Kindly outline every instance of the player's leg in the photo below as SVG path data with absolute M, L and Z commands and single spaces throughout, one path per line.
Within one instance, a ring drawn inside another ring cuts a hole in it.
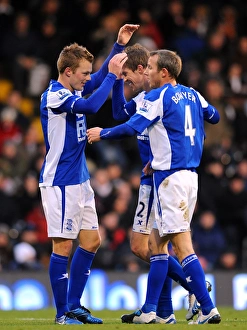
M 80 300 L 89 277 L 90 273 L 91 266 L 96 252 L 99 246 L 99 235 L 97 230 L 81 230 L 79 236 L 80 245 L 76 249 L 73 256 L 71 263 L 70 270 L 70 282 L 68 294 L 68 301 L 69 309 L 73 310 L 80 307 Z
M 174 324 L 176 323 L 176 319 L 174 313 L 172 301 L 172 294 L 171 296 L 172 290 L 172 279 L 168 276 L 167 275 L 159 298 L 159 300 L 157 305 L 156 316 L 156 323 Z
M 130 239 L 130 246 L 132 251 L 136 256 L 145 261 L 149 263 L 150 255 L 148 244 L 149 236 L 151 232 L 154 219 L 153 200 L 153 189 L 151 185 L 141 184 L 139 188 L 138 202 L 134 218 L 133 223 L 132 233 Z
M 131 250 L 136 256 L 145 261 L 149 263 L 150 259 L 150 254 L 148 246 L 149 236 L 149 234 L 132 231 L 130 239 L 130 244 Z
M 150 251 L 152 255 L 150 258 L 150 268 L 148 276 L 147 286 L 147 290 L 145 302 L 141 309 L 131 314 L 122 316 L 122 322 L 129 323 L 156 323 L 156 312 L 162 289 L 164 286 L 165 281 L 168 268 L 168 257 L 167 242 L 159 237 L 158 229 L 153 229 L 149 237 L 149 241 Z
M 133 225 L 133 229 L 130 242 L 131 249 L 133 253 L 145 261 L 150 262 L 150 253 L 148 245 L 149 236 L 154 222 L 155 216 L 153 205 L 153 190 L 152 186 L 144 184 L 140 186 L 139 191 L 138 204 L 135 215 Z M 171 289 L 169 285 L 170 279 L 167 279 L 162 288 L 158 305 L 158 317 L 157 319 L 161 322 L 168 317 L 168 319 L 165 321 L 169 323 L 171 322 L 175 323 L 175 319 L 172 308 L 171 303 Z M 175 281 L 179 281 L 187 290 L 188 288 L 184 273 L 182 270 L 181 265 L 177 262 L 171 257 L 174 260 L 169 260 L 169 269 L 172 277 Z M 122 322 L 132 323 L 133 319 L 134 313 L 130 314 L 126 314 L 121 317 Z M 165 307 L 165 302 L 168 304 Z M 170 314 L 168 314 L 170 310 Z
M 155 217 L 153 205 L 153 188 L 149 185 L 141 185 L 139 191 L 138 205 L 135 216 L 134 220 L 133 229 L 131 237 L 130 242 L 131 249 L 133 253 L 143 260 L 150 263 L 150 253 L 148 243 L 149 239 L 149 235 L 152 229 L 153 224 Z M 173 312 L 171 293 L 172 282 L 170 278 L 167 277 L 163 286 L 161 292 L 159 299 L 156 320 L 157 323 L 176 323 L 175 316 Z M 177 262 L 177 267 L 180 267 L 178 274 L 184 274 L 180 265 Z M 176 271 L 174 265 L 173 270 L 175 274 Z
M 67 302 L 68 280 L 68 273 L 67 269 L 68 265 L 68 261 L 72 248 L 72 239 L 77 238 L 77 233 L 73 231 L 70 235 L 62 230 L 63 217 L 62 215 L 64 211 L 62 204 L 60 202 L 64 194 L 64 190 L 57 187 L 42 187 L 40 188 L 43 207 L 47 222 L 48 237 L 52 237 L 52 253 L 50 258 L 49 273 L 50 281 L 53 293 L 56 309 L 56 314 L 55 323 L 60 324 L 82 324 L 69 314 L 69 310 Z M 57 208 L 53 207 L 57 204 Z
M 90 311 L 83 306 L 80 305 L 80 300 L 85 288 L 89 276 L 92 263 L 95 255 L 100 245 L 100 237 L 98 227 L 98 219 L 95 207 L 94 193 L 88 181 L 80 185 L 80 191 L 78 195 L 80 199 L 80 205 L 84 204 L 79 214 L 80 221 L 78 221 L 79 229 L 79 233 L 78 237 L 79 241 L 79 245 L 75 251 L 71 262 L 70 273 L 70 278 L 68 294 L 68 303 L 70 312 L 74 314 L 78 320 L 84 323 L 89 323 L 96 324 L 103 323 L 102 320 L 91 315 Z
M 202 312 L 199 316 L 198 323 L 219 323 L 221 319 L 217 309 L 214 305 L 209 295 L 205 280 L 205 275 L 200 263 L 194 251 L 190 231 L 190 224 L 197 197 L 197 174 L 190 171 L 178 171 L 169 177 L 169 180 L 172 185 L 172 188 L 176 196 L 171 194 L 171 198 L 177 198 L 177 201 L 181 202 L 172 204 L 172 200 L 167 204 L 171 207 L 166 212 L 174 215 L 174 220 L 175 226 L 172 222 L 166 221 L 166 230 L 170 230 L 173 225 L 176 229 L 172 235 L 169 235 L 175 252 L 181 264 L 186 277 L 186 279 L 201 306 Z M 176 208 L 178 204 L 180 208 Z
M 178 256 L 181 261 L 182 266 L 186 277 L 189 282 L 189 284 L 193 291 L 195 295 L 198 302 L 200 303 L 202 312 L 198 319 L 199 323 L 218 323 L 221 321 L 219 313 L 217 309 L 213 303 L 209 295 L 205 280 L 205 275 L 200 263 L 193 249 L 192 245 L 190 232 L 186 232 L 184 233 L 180 233 L 173 236 L 172 241 L 178 252 Z

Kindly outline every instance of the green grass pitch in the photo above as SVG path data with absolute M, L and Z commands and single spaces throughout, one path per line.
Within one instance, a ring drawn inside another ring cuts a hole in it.
M 61 326 L 54 324 L 55 309 L 43 309 L 42 310 L 30 311 L 0 311 L 0 330 L 52 330 L 57 329 Z M 147 325 L 125 324 L 121 323 L 120 316 L 124 313 L 128 313 L 133 311 L 126 311 L 120 310 L 116 311 L 104 310 L 102 311 L 97 311 L 93 312 L 94 316 L 102 317 L 104 324 L 100 325 L 66 325 L 66 329 L 70 328 L 83 326 L 83 329 L 94 329 L 99 328 L 102 330 L 134 330 L 143 329 L 143 325 L 149 329 L 163 330 L 168 326 L 172 326 L 172 329 L 177 330 L 175 329 L 183 330 L 192 327 L 196 327 L 199 325 L 188 325 L 185 319 L 186 310 L 175 311 L 177 321 L 176 325 L 153 324 Z M 221 324 L 214 325 L 201 325 L 204 327 L 211 327 L 215 329 L 228 329 L 247 330 L 247 310 L 239 311 L 224 307 L 218 307 L 222 318 Z

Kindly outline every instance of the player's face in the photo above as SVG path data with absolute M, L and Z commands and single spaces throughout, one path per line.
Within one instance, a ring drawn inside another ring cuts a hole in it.
M 70 84 L 74 91 L 75 90 L 82 90 L 84 87 L 87 81 L 91 80 L 91 76 L 90 75 L 92 71 L 92 63 L 91 63 L 86 60 L 81 60 L 83 61 L 80 61 L 79 67 L 76 68 L 75 72 L 72 72 L 71 70 L 70 80 Z
M 122 71 L 122 76 L 124 80 L 125 83 L 131 88 L 134 93 L 144 90 L 144 82 L 146 78 L 145 77 L 143 73 L 144 71 L 143 67 L 142 70 L 138 69 L 133 72 L 132 70 L 126 67 L 124 67 Z
M 149 58 L 147 67 L 145 71 L 145 75 L 146 75 L 151 89 L 157 88 L 161 86 L 161 79 L 162 71 L 158 71 L 157 65 L 158 55 L 154 55 Z

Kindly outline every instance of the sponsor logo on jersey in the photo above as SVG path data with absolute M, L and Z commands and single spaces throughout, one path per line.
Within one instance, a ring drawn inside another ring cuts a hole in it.
M 148 101 L 146 100 L 145 99 L 140 107 L 139 111 L 142 112 L 149 112 L 150 108 L 151 110 L 152 105 L 153 104 Z
M 147 136 L 141 135 L 137 135 L 137 139 L 140 140 L 145 141 L 149 141 L 149 137 Z
M 78 142 L 80 142 L 85 141 L 86 137 L 86 127 L 85 123 L 84 116 L 79 116 L 77 115 L 76 123 L 77 133 Z
M 57 93 L 57 95 L 59 98 L 61 100 L 70 95 L 70 92 L 68 90 L 64 89 L 63 90 L 59 90 Z

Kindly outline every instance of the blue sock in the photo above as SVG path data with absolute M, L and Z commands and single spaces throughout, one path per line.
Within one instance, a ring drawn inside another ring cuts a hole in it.
M 152 311 L 156 311 L 160 295 L 167 275 L 168 263 L 168 255 L 166 254 L 157 254 L 159 255 L 155 255 L 150 258 L 150 270 L 148 276 L 147 291 L 145 304 L 141 308 L 144 313 L 148 313 Z
M 205 315 L 209 314 L 210 310 L 215 307 L 210 297 L 206 286 L 205 279 L 205 275 L 200 263 L 196 255 L 195 254 L 191 254 L 182 261 L 182 266 L 187 280 L 199 303 L 201 304 L 202 312 Z
M 156 313 L 157 313 L 158 316 L 162 318 L 165 318 L 169 316 L 174 313 L 172 303 L 171 293 L 172 289 L 172 280 L 171 278 L 167 276 L 164 283 L 159 299 Z
M 55 302 L 57 313 L 56 317 L 60 317 L 61 316 L 66 312 L 68 311 L 68 301 L 67 297 L 68 283 L 68 275 L 67 271 L 68 257 L 58 255 L 54 253 L 51 254 L 49 269 L 49 273 L 51 285 Z
M 191 293 L 191 289 L 189 285 L 186 280 L 185 274 L 180 264 L 174 257 L 170 256 L 169 255 L 168 264 L 168 271 L 167 275 L 173 280 L 178 283 L 186 290 Z
M 70 277 L 68 297 L 68 301 L 69 309 L 72 310 L 80 307 L 80 300 L 88 279 L 90 272 L 91 265 L 95 255 L 95 253 L 89 252 L 85 250 L 80 247 L 78 247 L 75 252 L 72 259 L 70 270 Z

